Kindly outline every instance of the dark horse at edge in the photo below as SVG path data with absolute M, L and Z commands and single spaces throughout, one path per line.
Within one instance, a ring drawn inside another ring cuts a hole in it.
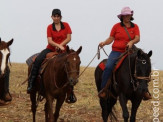
M 114 106 L 117 101 L 117 97 L 119 97 L 119 101 L 122 109 L 123 114 L 124 122 L 128 122 L 129 117 L 130 117 L 130 122 L 135 122 L 137 110 L 143 98 L 143 93 L 147 91 L 148 83 L 150 80 L 151 67 L 151 63 L 150 58 L 152 54 L 151 50 L 148 54 L 143 52 L 141 49 L 136 48 L 136 49 L 133 53 L 128 55 L 124 60 L 121 65 L 112 75 L 111 79 L 111 83 L 109 87 L 109 92 L 112 95 L 108 95 L 107 99 L 100 98 L 100 103 L 102 110 L 102 117 L 104 122 L 108 122 L 108 117 L 109 115 L 113 115 L 114 111 L 112 111 Z M 101 86 L 103 70 L 98 65 L 95 70 L 95 80 L 98 92 L 101 90 L 100 87 Z M 131 112 L 131 116 L 129 116 L 129 111 L 128 113 L 127 104 L 128 100 L 130 100 L 132 104 Z M 105 65 L 107 60 L 106 58 L 102 61 Z
M 9 100 L 10 102 L 12 99 L 12 97 L 9 91 L 9 82 L 10 70 L 8 64 L 9 63 L 11 62 L 9 62 L 10 52 L 10 46 L 12 45 L 13 41 L 13 39 L 9 40 L 11 41 L 6 42 L 1 40 L 1 37 L 0 40 L 0 105 L 7 105 Z
M 61 107 L 65 100 L 66 96 L 66 94 L 72 86 L 76 85 L 76 84 L 78 81 L 79 74 L 80 68 L 80 63 L 81 63 L 79 55 L 82 49 L 82 47 L 80 47 L 77 51 L 71 50 L 67 46 L 66 52 L 58 55 L 49 59 L 46 67 L 41 75 L 41 81 L 43 85 L 43 89 L 41 93 L 42 96 L 45 97 L 46 101 L 45 106 L 45 121 L 48 122 L 56 122 L 59 116 L 59 114 Z M 35 119 L 37 104 L 37 97 L 36 99 L 37 94 L 40 90 L 41 82 L 40 84 L 37 80 L 34 85 L 36 88 L 30 94 L 31 103 L 32 103 L 31 107 L 33 115 L 33 122 L 37 121 Z M 53 114 L 53 101 L 56 100 L 55 112 Z

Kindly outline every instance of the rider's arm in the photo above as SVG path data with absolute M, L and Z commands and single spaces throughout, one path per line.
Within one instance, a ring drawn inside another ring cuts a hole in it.
M 112 43 L 114 39 L 115 38 L 111 36 L 109 37 L 104 41 L 99 44 L 101 48 L 102 47 L 106 45 L 108 45 Z
M 134 39 L 128 42 L 127 46 L 130 48 L 132 48 L 132 46 L 140 41 L 140 36 L 136 35 Z
M 59 45 L 65 46 L 64 45 L 68 44 L 71 40 L 71 34 L 67 34 L 67 38 Z

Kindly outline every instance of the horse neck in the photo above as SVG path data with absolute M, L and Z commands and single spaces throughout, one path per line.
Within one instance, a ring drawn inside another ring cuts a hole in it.
M 57 59 L 54 59 L 54 64 L 57 70 L 58 69 L 60 71 L 64 72 L 65 70 L 64 71 L 65 66 L 66 58 L 67 55 L 62 55 L 64 56 L 59 56 L 55 58 Z

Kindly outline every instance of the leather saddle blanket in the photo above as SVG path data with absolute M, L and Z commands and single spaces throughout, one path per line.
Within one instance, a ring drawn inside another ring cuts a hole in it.
M 121 65 L 124 60 L 127 56 L 128 54 L 127 53 L 121 57 L 117 62 L 115 66 L 113 71 L 115 72 Z M 105 63 L 103 62 L 102 62 L 98 65 L 100 69 L 104 71 L 105 67 Z

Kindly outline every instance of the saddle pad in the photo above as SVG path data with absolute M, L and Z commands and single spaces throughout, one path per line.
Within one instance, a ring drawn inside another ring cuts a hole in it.
M 115 72 L 121 65 L 124 60 L 128 54 L 125 54 L 117 63 L 113 71 Z M 101 70 L 104 70 L 105 69 L 105 65 L 104 62 L 102 62 L 98 65 Z
M 99 65 L 100 69 L 103 70 L 105 69 L 105 65 L 104 62 L 101 62 Z
M 29 66 L 33 63 L 35 59 L 40 53 L 37 53 L 29 57 L 26 61 L 27 65 Z
M 37 53 L 29 57 L 26 61 L 27 65 L 29 66 L 30 65 L 34 62 L 36 58 L 40 53 Z M 42 64 L 43 64 L 47 61 L 45 60 L 48 59 L 56 55 L 58 55 L 58 53 L 56 52 L 49 52 L 48 54 L 47 52 L 46 58 L 43 62 Z

